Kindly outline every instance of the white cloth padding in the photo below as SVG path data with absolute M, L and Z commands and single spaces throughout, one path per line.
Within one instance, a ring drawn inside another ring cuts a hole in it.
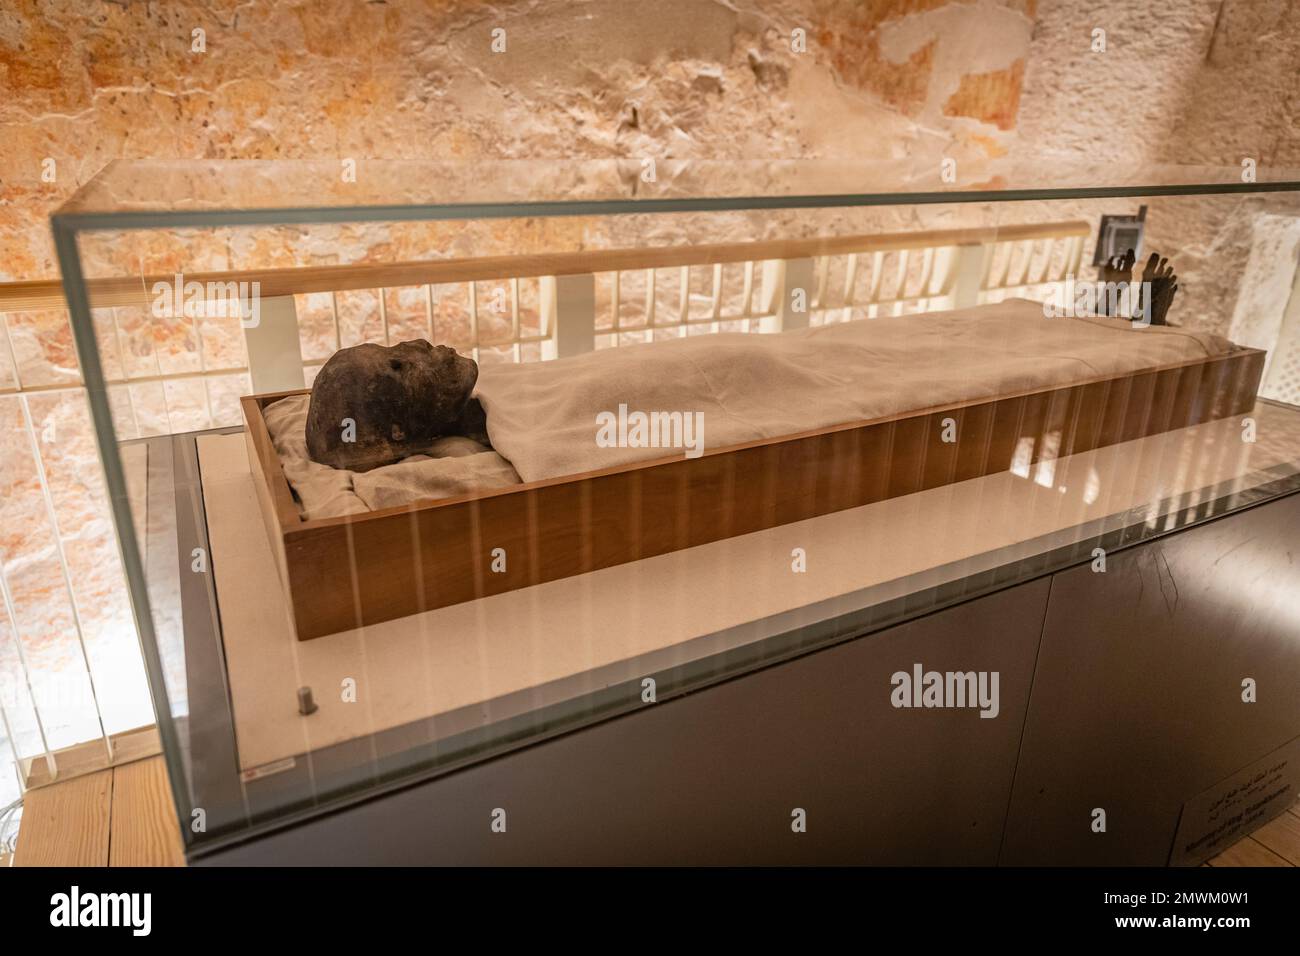
M 449 436 L 432 444 L 429 455 L 415 455 L 395 464 L 360 473 L 335 468 L 312 461 L 307 454 L 305 430 L 310 395 L 294 395 L 265 407 L 264 418 L 288 481 L 298 497 L 301 512 L 307 520 L 361 513 L 511 485 L 521 481 L 507 460 L 481 444 L 462 436 Z

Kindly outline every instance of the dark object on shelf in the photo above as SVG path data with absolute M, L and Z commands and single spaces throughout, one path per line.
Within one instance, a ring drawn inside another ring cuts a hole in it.
M 1127 250 L 1133 250 L 1135 255 L 1141 254 L 1144 229 L 1144 224 L 1147 206 L 1142 205 L 1136 216 L 1128 215 L 1103 215 L 1099 225 L 1097 245 L 1094 254 L 1093 265 L 1101 267 Z
M 1132 284 L 1132 271 L 1136 257 L 1135 250 L 1131 248 L 1126 253 L 1111 258 L 1102 264 L 1100 270 L 1100 280 L 1108 286 L 1115 286 L 1122 285 L 1126 288 Z M 1098 310 L 1104 315 L 1112 315 L 1111 307 L 1117 300 L 1108 295 L 1103 294 L 1098 297 Z
M 1177 277 L 1167 259 L 1153 252 L 1144 267 L 1140 282 L 1134 283 L 1132 274 L 1135 261 L 1135 250 L 1129 249 L 1124 255 L 1113 257 L 1100 267 L 1100 280 L 1108 286 L 1119 286 L 1130 290 L 1130 307 L 1134 321 L 1142 320 L 1150 325 L 1167 326 L 1167 315 L 1177 289 Z M 1111 308 L 1120 300 L 1107 294 L 1098 295 L 1098 311 L 1104 315 L 1112 315 Z
M 1177 277 L 1167 259 L 1160 257 L 1154 251 L 1149 258 L 1143 270 L 1137 309 L 1134 317 L 1144 312 L 1151 325 L 1163 326 L 1167 324 L 1166 317 L 1178 288 Z
M 298 712 L 304 716 L 310 715 L 318 710 L 318 706 L 314 702 L 312 690 L 310 686 L 299 687 L 297 692 L 298 704 Z
M 325 364 L 313 385 L 306 427 L 308 453 L 314 461 L 337 468 L 361 472 L 392 463 L 422 451 L 437 438 L 457 432 L 479 372 L 476 363 L 447 346 L 435 346 L 424 340 L 415 340 L 388 347 L 367 343 L 339 350 Z

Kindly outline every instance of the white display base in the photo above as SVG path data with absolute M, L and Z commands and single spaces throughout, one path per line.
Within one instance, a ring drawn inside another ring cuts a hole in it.
M 306 642 L 295 641 L 252 481 L 242 435 L 202 436 L 198 451 L 241 766 L 247 771 L 294 755 L 515 694 L 513 702 L 470 711 L 476 723 L 485 723 L 863 607 L 862 589 L 873 588 L 872 602 L 890 599 L 1066 545 L 1120 525 L 1120 516 L 1147 505 L 1178 495 L 1184 507 L 1224 481 L 1259 484 L 1257 471 L 1300 460 L 1300 411 L 1262 404 L 1255 411 L 1257 442 L 1245 443 L 1239 420 L 1210 423 L 829 515 Z M 310 684 L 320 710 L 306 718 L 297 713 L 296 688 Z M 793 550 L 806 553 L 806 572 L 792 572 Z M 456 726 L 438 727 L 438 735 L 465 729 L 463 710 Z M 355 703 L 345 700 L 348 682 L 356 684 Z

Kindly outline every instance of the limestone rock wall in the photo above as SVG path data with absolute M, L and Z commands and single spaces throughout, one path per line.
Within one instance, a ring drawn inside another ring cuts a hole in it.
M 1144 0 L 1138 3 L 1103 0 L 1084 3 L 1042 3 L 1038 6 L 1017 131 L 1019 150 L 1033 146 L 1047 162 L 1086 156 L 1131 168 L 1149 163 L 1240 168 L 1245 159 L 1261 168 L 1300 170 L 1300 5 L 1279 0 Z M 1180 277 L 1181 322 L 1229 334 L 1253 246 L 1287 251 L 1288 222 L 1300 215 L 1300 200 L 1289 198 L 1216 198 L 1154 202 L 1147 233 L 1148 246 L 1174 256 Z M 1286 299 L 1290 288 L 1281 268 L 1272 275 L 1284 288 L 1244 290 L 1249 301 Z M 1091 41 L 1096 30 L 1104 30 L 1105 51 L 1094 52 Z M 1115 212 L 1136 212 L 1137 202 L 1113 204 Z
M 974 156 L 1002 153 L 1012 142 L 1034 15 L 1033 0 L 780 0 L 776 2 L 701 0 L 524 0 L 520 2 L 390 2 L 165 3 L 14 0 L 0 12 L 0 170 L 0 280 L 48 277 L 56 273 L 45 222 L 47 214 L 111 159 L 119 157 L 298 158 L 712 158 Z M 493 52 L 494 31 L 503 31 L 504 52 Z M 194 52 L 193 30 L 203 30 L 203 52 Z M 55 164 L 55 182 L 42 180 L 48 159 Z
M 0 282 L 57 276 L 46 217 L 113 158 L 554 160 L 825 158 L 895 160 L 923 170 L 950 156 L 964 165 L 1000 155 L 1092 160 L 1129 167 L 1150 162 L 1300 166 L 1300 4 L 1286 0 L 656 0 L 275 0 L 6 0 L 0 7 Z M 84 632 L 110 732 L 150 720 L 114 543 L 80 391 L 34 393 L 24 411 L 15 395 L 0 396 L 0 550 L 16 606 L 0 618 L 0 674 L 15 674 L 17 640 L 37 673 L 66 676 L 76 701 L 48 731 L 55 746 L 95 734 L 76 634 Z M 1131 211 L 1137 203 L 982 206 L 666 220 L 523 222 L 447 227 L 304 229 L 152 236 L 87 243 L 91 265 L 106 272 L 233 268 L 597 246 L 616 243 L 944 225 Z M 1199 322 L 1226 329 L 1240 299 L 1235 279 L 1254 250 L 1293 254 L 1294 213 L 1251 200 L 1162 203 L 1150 220 L 1152 243 L 1180 250 L 1179 269 Z M 0 342 L 0 387 L 76 385 L 79 372 L 64 313 L 8 315 L 10 335 Z M 145 374 L 198 367 L 194 330 L 124 314 L 122 335 L 105 359 L 111 373 Z M 138 386 L 134 424 L 143 432 L 206 425 L 227 412 L 244 382 L 218 383 L 215 412 L 180 385 Z M 375 296 L 360 292 L 340 302 L 349 334 L 364 335 Z M 205 354 L 238 363 L 239 340 L 204 340 Z M 10 712 L 24 754 L 36 733 L 29 712 Z M 36 454 L 45 464 L 49 498 L 37 476 Z M 59 540 L 67 545 L 69 579 L 59 563 Z M 1093 52 L 1097 29 L 1105 30 L 1106 52 Z M 304 322 L 326 322 L 304 302 Z M 1277 303 L 1276 288 L 1250 300 Z M 1252 275 L 1281 275 L 1256 263 Z M 33 448 L 27 416 L 41 435 Z

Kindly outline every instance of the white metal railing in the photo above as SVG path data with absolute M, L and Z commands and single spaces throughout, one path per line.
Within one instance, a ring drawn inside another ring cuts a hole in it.
M 238 395 L 305 386 L 334 351 L 365 340 L 388 344 L 418 337 L 449 344 L 479 361 L 537 361 L 654 339 L 731 331 L 766 333 L 821 324 L 973 305 L 1015 294 L 1045 294 L 1081 267 L 1086 224 L 1028 227 L 1031 238 L 1004 240 L 997 231 L 976 231 L 911 235 L 840 240 L 822 253 L 814 242 L 757 245 L 794 249 L 795 258 L 746 257 L 747 246 L 701 247 L 700 261 L 676 251 L 665 266 L 663 250 L 645 250 L 643 268 L 637 251 L 593 252 L 581 261 L 593 271 L 509 274 L 513 259 L 500 260 L 500 276 L 484 279 L 484 266 L 469 270 L 474 278 L 366 288 L 349 275 L 347 287 L 301 290 L 277 272 L 279 293 L 262 299 L 259 327 L 245 330 L 236 318 L 153 317 L 145 306 L 113 304 L 94 309 L 106 379 L 122 439 L 239 424 Z M 29 344 L 18 310 L 0 311 L 8 362 L 0 361 L 0 403 L 17 402 L 26 451 L 51 545 L 29 548 L 51 552 L 54 579 L 45 583 L 47 598 L 69 610 L 71 633 L 52 636 L 17 613 L 25 598 L 12 585 L 15 556 L 0 553 L 0 593 L 11 654 L 0 654 L 0 666 L 14 671 L 17 700 L 0 698 L 0 725 L 16 766 L 42 755 L 50 778 L 57 774 L 56 746 L 33 690 L 41 663 L 32 660 L 27 644 L 60 639 L 59 666 L 84 671 L 99 736 L 111 761 L 113 729 L 104 724 L 78 585 L 68 559 L 69 538 L 45 466 L 41 422 L 34 416 L 31 401 L 78 395 L 85 441 L 91 440 L 80 381 L 65 373 L 26 376 L 18 345 Z M 34 726 L 34 752 L 20 752 L 20 724 Z M 185 339 L 180 357 L 165 353 L 163 332 Z M 17 560 L 30 559 L 19 542 Z M 138 653 L 133 642 L 119 653 Z
M 1083 261 L 1086 236 L 1071 235 L 1039 239 L 993 243 L 989 250 L 985 275 L 981 285 L 982 301 L 996 302 L 1012 296 L 1035 298 L 1044 296 L 1070 276 L 1079 276 Z

